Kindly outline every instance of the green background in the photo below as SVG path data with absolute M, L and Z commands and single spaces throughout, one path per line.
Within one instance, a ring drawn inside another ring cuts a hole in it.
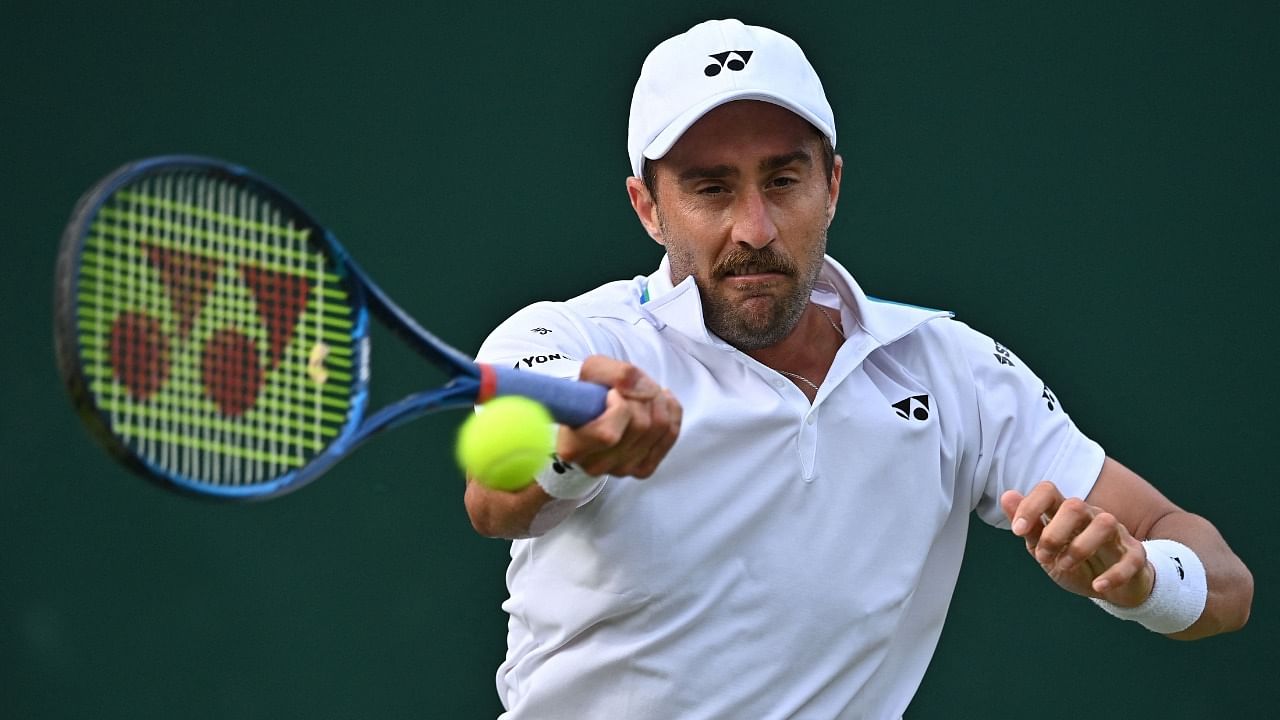
M 1214 520 L 1257 577 L 1256 617 L 1242 633 L 1186 645 L 1116 621 L 1053 588 L 1010 536 L 977 525 L 943 641 L 909 717 L 1224 717 L 1264 715 L 1277 704 L 1275 516 L 1276 313 L 1280 6 L 1273 2 L 789 3 L 463 4 L 49 3 L 0 1 L 0 147 L 5 381 L 0 392 L 0 718 L 309 718 L 492 717 L 498 710 L 492 675 L 504 652 L 504 543 L 476 537 L 466 520 L 450 447 L 459 416 L 434 416 L 378 439 L 315 484 L 286 498 L 250 506 L 212 505 L 164 493 L 123 472 L 88 440 L 62 393 L 51 355 L 50 283 L 59 234 L 80 191 L 120 163 L 147 155 L 186 151 L 234 159 L 280 182 L 334 230 L 384 288 L 446 339 L 473 351 L 491 326 L 529 300 L 568 297 L 603 280 L 647 273 L 660 257 L 625 203 L 625 123 L 631 85 L 650 46 L 704 18 L 730 16 L 776 27 L 799 40 L 822 75 L 837 113 L 846 180 L 830 248 L 874 295 L 947 309 L 1008 345 L 1047 380 L 1085 431 L 1184 505 Z M 439 379 L 390 342 L 376 351 L 379 400 Z

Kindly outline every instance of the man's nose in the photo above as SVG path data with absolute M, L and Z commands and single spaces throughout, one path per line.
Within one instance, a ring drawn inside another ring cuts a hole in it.
M 734 211 L 731 239 L 736 243 L 742 243 L 756 249 L 763 248 L 776 239 L 777 229 L 770 212 L 771 210 L 762 192 L 758 190 L 753 190 L 741 195 Z

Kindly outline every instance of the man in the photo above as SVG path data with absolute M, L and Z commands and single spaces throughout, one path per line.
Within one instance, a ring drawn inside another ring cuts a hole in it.
M 667 252 L 655 274 L 607 284 L 569 302 L 532 304 L 501 325 L 482 347 L 481 358 L 610 386 L 606 413 L 583 428 L 558 430 L 557 462 L 521 492 L 503 493 L 468 483 L 466 508 L 480 533 L 515 539 L 508 579 L 509 651 L 497 679 L 509 718 L 648 718 L 899 717 L 908 704 L 932 656 L 956 581 L 970 512 L 1023 538 L 1031 555 L 1060 586 L 1172 637 L 1190 639 L 1239 628 L 1248 617 L 1253 579 L 1210 523 L 1179 509 L 1081 433 L 1046 386 L 1010 351 L 944 313 L 871 300 L 824 248 L 843 177 L 834 121 L 819 79 L 798 46 L 773 31 L 730 21 L 703 23 L 657 46 L 644 63 L 633 99 L 628 140 L 634 176 L 626 180 L 630 201 L 643 227 Z

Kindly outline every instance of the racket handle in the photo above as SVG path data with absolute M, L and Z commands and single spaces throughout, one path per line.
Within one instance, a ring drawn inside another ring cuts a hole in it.
M 586 424 L 604 412 L 608 388 L 594 383 L 575 381 L 507 368 L 489 366 L 485 369 L 492 371 L 495 383 L 491 394 L 495 396 L 506 395 L 522 395 L 537 400 L 547 407 L 557 422 L 574 427 Z

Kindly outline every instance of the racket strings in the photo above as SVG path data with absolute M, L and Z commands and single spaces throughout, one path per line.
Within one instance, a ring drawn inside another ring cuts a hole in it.
M 354 351 L 350 343 L 355 316 L 342 285 L 324 254 L 311 246 L 309 225 L 297 223 L 268 198 L 226 179 L 189 173 L 168 173 L 134 182 L 105 201 L 91 225 L 82 256 L 77 308 L 82 362 L 96 400 L 116 432 L 139 457 L 165 471 L 202 483 L 239 485 L 266 482 L 306 464 L 340 433 L 352 403 Z

